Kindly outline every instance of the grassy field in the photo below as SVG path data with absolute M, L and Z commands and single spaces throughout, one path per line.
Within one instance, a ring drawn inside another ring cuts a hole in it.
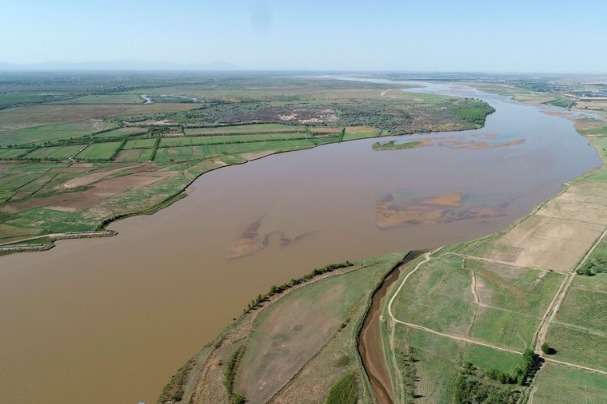
M 38 159 L 40 160 L 49 159 L 62 160 L 66 160 L 71 157 L 76 155 L 85 146 L 81 145 L 73 145 L 69 146 L 44 147 L 38 148 L 22 157 L 25 159 L 32 160 Z
M 142 149 L 153 148 L 158 140 L 155 138 L 150 138 L 148 139 L 139 139 L 131 140 L 127 141 L 123 148 L 125 150 L 138 149 Z
M 39 145 L 48 141 L 55 141 L 63 139 L 77 138 L 110 128 L 117 126 L 113 123 L 96 119 L 92 119 L 82 122 L 73 122 L 61 123 L 50 125 L 45 125 L 26 128 L 13 130 L 10 129 L 0 132 L 0 146 L 31 144 Z
M 0 149 L 0 159 L 16 159 L 21 157 L 30 152 L 32 149 L 21 148 L 19 149 Z
M 154 149 L 148 148 L 150 149 L 141 149 L 137 149 L 123 150 L 119 152 L 115 159 L 116 162 L 142 162 L 151 161 L 154 153 Z
M 305 128 L 300 126 L 295 126 L 279 124 L 253 124 L 249 125 L 236 125 L 220 127 L 204 128 L 185 128 L 185 134 L 189 136 L 196 135 L 216 135 L 247 134 L 280 133 L 305 132 Z
M 76 158 L 80 160 L 97 161 L 104 160 L 108 160 L 113 157 L 122 146 L 122 142 L 109 142 L 107 143 L 94 143 L 87 146 L 86 148 L 76 155 Z
M 573 403 L 577 402 L 594 403 L 604 402 L 607 395 L 607 376 L 592 373 L 584 370 L 574 369 L 548 363 L 544 367 L 538 375 L 535 384 L 534 382 L 535 390 L 533 394 L 533 403 Z

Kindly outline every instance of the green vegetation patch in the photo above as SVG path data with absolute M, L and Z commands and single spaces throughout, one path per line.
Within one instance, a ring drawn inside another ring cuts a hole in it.
M 210 152 L 206 153 L 202 147 L 198 146 L 186 146 L 182 147 L 172 147 L 158 148 L 154 157 L 154 161 L 166 162 L 167 161 L 176 161 L 174 162 L 202 159 L 208 155 L 212 155 Z
M 604 349 L 607 345 L 607 335 L 595 332 L 591 330 L 552 322 L 549 331 L 547 338 L 548 344 L 557 352 L 551 356 L 555 359 L 605 371 L 607 371 L 607 350 Z
M 466 348 L 463 357 L 463 362 L 471 362 L 475 367 L 489 370 L 494 369 L 509 376 L 515 376 L 517 368 L 521 366 L 521 355 L 513 353 L 502 351 L 479 345 L 473 344 L 466 344 Z
M 594 275 L 607 272 L 607 242 L 601 241 L 592 252 L 591 256 L 587 259 L 585 263 L 576 270 L 577 274 L 580 275 L 594 276 Z
M 12 149 L 0 149 L 0 159 L 16 159 L 21 157 L 25 155 L 31 151 L 33 149 L 17 148 L 19 149 L 16 148 Z
M 533 403 L 544 404 L 550 404 L 559 402 L 564 403 L 577 403 L 581 402 L 590 403 L 596 403 L 605 402 L 607 395 L 607 376 L 556 364 L 549 363 L 545 363 L 542 369 L 537 375 L 534 384 Z
M 569 292 L 560 309 L 556 319 L 565 323 L 575 325 L 603 333 L 607 335 L 607 293 L 600 291 L 591 291 L 573 287 Z M 607 275 L 600 275 L 606 277 Z
M 36 230 L 36 234 L 44 234 L 73 232 L 92 231 L 97 230 L 96 224 L 92 223 L 80 212 L 66 212 L 43 208 L 35 208 L 20 213 L 17 218 L 10 220 L 7 224 L 23 228 L 31 228 Z M 31 227 L 35 224 L 35 228 Z
M 416 273 L 410 276 L 407 282 L 395 299 L 393 309 L 395 317 L 399 320 L 424 326 L 440 332 L 461 334 L 469 327 L 472 320 L 475 308 L 473 295 L 471 291 L 471 272 L 462 268 L 462 257 L 451 255 L 446 257 L 432 260 L 420 266 Z
M 281 133 L 296 132 L 304 132 L 305 128 L 301 126 L 295 126 L 279 124 L 254 124 L 250 125 L 235 125 L 218 127 L 202 128 L 185 128 L 185 134 L 189 136 L 192 135 L 209 135 L 216 134 L 220 135 L 229 134 L 253 134 L 257 133 L 261 134 L 266 133 L 276 133 L 283 132 Z
M 77 154 L 76 158 L 80 160 L 96 161 L 101 160 L 108 160 L 112 158 L 122 146 L 123 142 L 109 142 L 107 143 L 94 143 L 87 146 L 84 150 Z
M 75 155 L 85 146 L 81 145 L 70 145 L 67 146 L 41 147 L 22 157 L 23 159 L 34 160 L 66 160 Z
M 577 130 L 584 135 L 607 135 L 607 125 L 603 126 L 596 126 L 587 128 L 583 128 Z
M 15 130 L 9 130 L 2 132 L 0 139 L 0 146 L 19 145 L 34 143 L 40 145 L 45 142 L 63 139 L 78 138 L 117 126 L 113 123 L 97 120 L 89 120 L 82 122 L 72 122 L 38 126 Z
M 326 400 L 326 404 L 356 404 L 358 401 L 358 378 L 353 372 L 342 377 L 338 382 L 334 384 L 329 393 Z
M 461 120 L 474 125 L 479 128 L 483 126 L 485 121 L 486 116 L 496 111 L 495 109 L 486 103 L 480 100 L 466 98 L 462 103 L 463 105 L 454 108 L 455 115 L 461 119 Z
M 116 162 L 141 162 L 152 161 L 154 153 L 154 149 L 149 149 L 139 149 L 123 150 L 119 152 L 115 159 Z
M 395 340 L 408 347 L 409 353 L 413 356 L 416 373 L 415 394 L 422 396 L 429 402 L 451 402 L 453 394 L 453 383 L 458 373 L 457 363 L 464 343 L 410 328 L 397 323 L 395 327 Z M 399 371 L 405 373 L 405 361 L 398 361 Z M 405 383 L 411 382 L 404 379 Z
M 478 286 L 478 291 L 485 299 L 484 304 L 541 318 L 564 279 L 563 274 L 526 268 L 519 268 L 476 260 L 469 258 L 466 262 L 466 268 L 475 271 L 476 275 L 481 282 Z
M 139 149 L 153 148 L 158 140 L 155 138 L 147 138 L 145 139 L 140 139 L 130 140 L 126 142 L 123 148 L 124 150 Z
M 522 350 L 530 346 L 535 331 L 539 325 L 540 320 L 525 314 L 515 313 L 495 308 L 487 307 L 479 309 L 473 325 L 470 331 L 470 336 L 494 343 L 499 346 L 507 346 L 515 349 Z
M 567 108 L 572 105 L 573 99 L 570 97 L 556 97 L 556 98 L 550 101 L 548 101 L 544 104 L 549 104 L 555 106 L 563 108 Z
M 57 102 L 57 104 L 93 104 L 91 105 L 100 104 L 104 105 L 111 104 L 129 104 L 140 103 L 144 101 L 136 94 L 126 94 L 115 94 L 93 95 L 88 95 L 63 101 Z
M 406 149 L 415 148 L 420 146 L 425 143 L 421 141 L 414 141 L 401 143 L 397 143 L 393 139 L 392 141 L 381 143 L 382 142 L 377 142 L 372 145 L 373 150 L 379 151 L 388 150 L 393 150 Z

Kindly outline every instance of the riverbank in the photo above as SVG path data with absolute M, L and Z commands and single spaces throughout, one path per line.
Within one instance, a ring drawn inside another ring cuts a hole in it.
M 544 373 L 554 374 L 559 366 L 567 371 L 559 373 L 559 392 L 565 385 L 570 392 L 580 380 L 591 380 L 593 397 L 607 399 L 607 377 L 607 371 L 602 358 L 593 358 L 595 348 L 606 342 L 601 324 L 607 320 L 605 313 L 592 309 L 591 295 L 607 288 L 607 275 L 597 272 L 591 277 L 578 275 L 585 272 L 583 267 L 590 259 L 602 259 L 605 253 L 603 238 L 607 232 L 607 169 L 603 166 L 565 185 L 561 193 L 541 204 L 532 212 L 496 234 L 439 250 L 404 273 L 389 293 L 390 300 L 382 314 L 388 331 L 382 343 L 394 357 L 390 364 L 394 395 L 402 400 L 414 395 L 428 401 L 447 401 L 470 394 L 466 386 L 474 383 L 476 393 L 508 396 L 515 399 L 532 395 L 535 403 L 555 398 L 555 386 Z M 518 379 L 522 385 L 516 385 L 516 370 L 525 349 L 532 349 L 542 367 Z M 605 162 L 606 132 L 587 137 Z M 582 311 L 593 314 L 584 322 L 578 317 Z M 605 121 L 596 121 L 594 128 L 605 127 Z M 579 327 L 583 327 L 584 343 L 580 341 Z
M 264 402 L 271 399 L 276 402 L 290 402 L 301 399 L 323 401 L 334 384 L 344 376 L 353 372 L 356 376 L 356 396 L 367 403 L 373 399 L 357 350 L 358 336 L 371 303 L 370 297 L 383 281 L 406 257 L 406 252 L 367 260 L 330 266 L 281 286 L 273 286 L 267 296 L 259 296 L 245 309 L 245 313 L 181 370 L 165 388 L 158 402 L 164 403 L 185 402 L 227 402 L 239 397 L 255 402 Z

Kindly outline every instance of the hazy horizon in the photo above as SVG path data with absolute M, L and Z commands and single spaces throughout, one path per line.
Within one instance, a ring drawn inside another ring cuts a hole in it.
M 50 7 L 48 2 L 7 0 L 4 9 L 7 17 L 0 28 L 0 64 L 108 64 L 120 62 L 173 64 L 177 67 L 220 63 L 246 70 L 313 71 L 365 71 L 539 73 L 607 73 L 607 56 L 599 49 L 607 35 L 607 28 L 601 19 L 607 14 L 607 5 L 585 0 L 574 3 L 559 0 L 527 2 L 519 0 L 497 4 L 472 0 L 455 3 L 435 0 L 421 2 L 385 0 L 373 3 L 337 0 L 329 3 L 316 0 L 294 4 L 272 0 L 226 0 L 221 2 L 184 0 L 175 3 L 137 0 L 128 3 L 111 0 L 95 5 L 69 0 L 56 0 Z

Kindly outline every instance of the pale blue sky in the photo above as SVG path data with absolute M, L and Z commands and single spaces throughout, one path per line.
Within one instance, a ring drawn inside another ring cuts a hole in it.
M 375 1 L 317 0 L 94 0 L 2 0 L 0 31 L 0 62 L 27 63 L 54 61 L 79 62 L 121 60 L 159 60 L 186 64 L 225 61 L 247 69 L 450 71 L 554 72 L 607 72 L 607 2 L 600 0 L 497 0 L 425 0 L 413 1 L 379 0 Z

